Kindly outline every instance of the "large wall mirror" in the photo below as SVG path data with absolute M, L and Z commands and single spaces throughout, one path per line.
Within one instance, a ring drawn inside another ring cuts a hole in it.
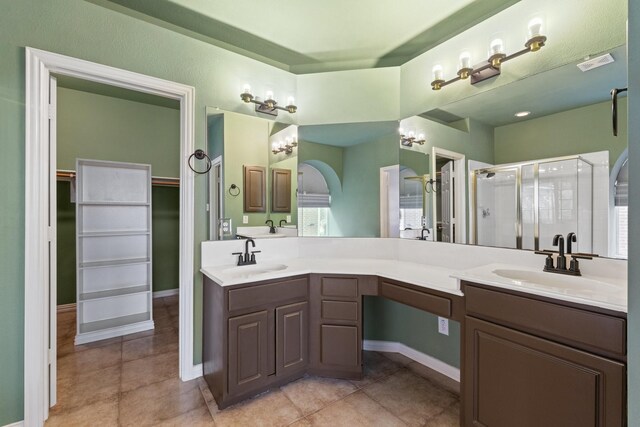
M 626 97 L 618 101 L 618 137 L 613 136 L 610 90 L 626 86 L 626 45 L 593 56 L 610 53 L 615 62 L 584 72 L 575 65 L 584 59 L 448 104 L 400 122 L 401 143 L 400 196 L 401 237 L 418 238 L 425 236 L 429 240 L 534 250 L 551 248 L 553 235 L 574 232 L 579 236 L 573 247 L 579 252 L 595 253 L 604 256 L 626 258 L 627 183 L 626 178 Z M 416 164 L 417 152 L 423 158 Z
M 297 126 L 278 122 L 264 118 L 224 111 L 214 108 L 207 108 L 207 149 L 213 163 L 208 179 L 209 188 L 208 195 L 210 213 L 209 230 L 210 240 L 232 239 L 239 235 L 256 238 L 297 236 L 298 232 L 297 186 L 298 146 Z

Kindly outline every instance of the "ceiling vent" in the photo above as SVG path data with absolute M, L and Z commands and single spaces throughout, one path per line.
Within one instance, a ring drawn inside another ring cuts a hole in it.
M 614 59 L 610 53 L 605 54 L 595 58 L 589 59 L 581 63 L 577 64 L 578 68 L 583 72 L 589 71 L 596 68 L 609 64 L 614 62 Z

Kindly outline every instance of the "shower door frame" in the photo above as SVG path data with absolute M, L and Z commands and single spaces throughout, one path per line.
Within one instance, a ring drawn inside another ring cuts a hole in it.
M 486 173 L 498 173 L 516 170 L 516 196 L 515 200 L 516 216 L 516 249 L 522 249 L 523 243 L 522 202 L 522 168 L 525 166 L 533 166 L 534 196 L 534 250 L 540 250 L 539 197 L 539 166 L 542 164 L 572 160 L 580 160 L 591 166 L 591 192 L 592 196 L 591 203 L 593 212 L 593 184 L 594 164 L 580 155 L 571 155 L 552 158 L 542 159 L 499 165 L 472 170 L 472 201 L 473 205 L 471 210 L 473 218 L 474 244 L 478 245 L 477 184 L 477 179 L 478 175 Z M 593 218 L 591 225 L 592 231 L 592 247 L 593 245 Z

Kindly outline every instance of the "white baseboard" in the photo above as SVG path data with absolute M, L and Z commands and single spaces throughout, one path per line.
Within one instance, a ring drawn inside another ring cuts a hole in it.
M 65 312 L 76 311 L 76 303 L 69 303 L 71 304 L 67 304 L 57 305 L 57 313 L 61 313 Z
M 177 295 L 179 294 L 179 287 L 174 289 L 165 290 L 161 291 L 157 291 L 153 292 L 153 298 L 157 298 L 166 297 Z
M 366 350 L 384 352 L 392 352 L 399 353 L 417 362 L 454 380 L 460 383 L 460 369 L 452 366 L 433 357 L 418 351 L 399 342 L 368 340 L 363 340 L 363 349 Z
M 19 421 L 14 423 L 3 426 L 5 427 L 24 427 L 24 421 Z
M 189 372 L 185 373 L 181 379 L 183 380 L 181 381 L 187 381 L 195 379 L 203 376 L 203 367 L 202 363 L 197 365 L 193 365 L 189 371 Z
M 88 332 L 76 335 L 75 340 L 75 345 L 81 345 L 100 340 L 102 340 L 149 330 L 154 329 L 154 320 L 148 320 L 146 321 L 138 322 L 133 324 L 116 327 L 92 332 Z

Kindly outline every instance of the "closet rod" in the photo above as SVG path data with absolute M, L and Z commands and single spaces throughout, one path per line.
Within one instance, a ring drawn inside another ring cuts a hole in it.
M 180 178 L 162 177 L 158 177 L 152 176 L 152 185 L 157 186 L 180 187 Z M 56 176 L 58 180 L 67 180 L 75 178 L 76 172 L 72 170 L 56 170 Z

